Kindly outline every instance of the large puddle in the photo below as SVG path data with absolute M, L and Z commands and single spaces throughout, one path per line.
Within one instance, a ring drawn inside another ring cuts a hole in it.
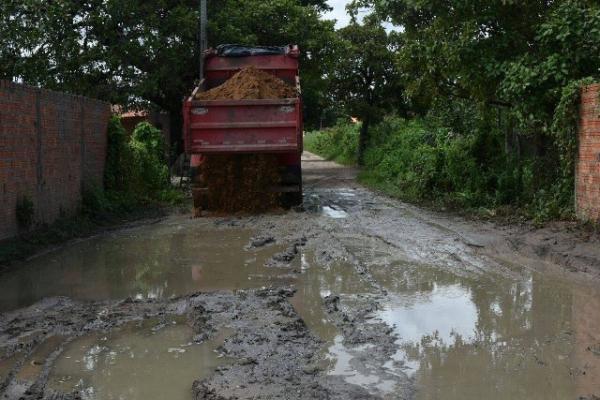
M 192 343 L 192 328 L 175 319 L 167 322 L 167 327 L 153 320 L 129 324 L 106 335 L 91 335 L 82 337 L 70 343 L 55 363 L 49 377 L 48 388 L 67 394 L 77 389 L 83 400 L 123 399 L 134 400 L 157 399 L 187 400 L 192 397 L 191 382 L 208 376 L 217 367 L 226 363 L 226 359 L 215 352 L 216 348 L 222 344 L 227 332 L 219 334 L 213 339 L 201 344 Z
M 584 285 L 576 285 L 555 277 L 546 276 L 535 272 L 525 272 L 521 280 L 507 279 L 496 276 L 480 276 L 464 278 L 434 268 L 403 266 L 380 267 L 375 274 L 378 279 L 392 294 L 386 306 L 377 315 L 394 328 L 400 349 L 386 367 L 392 370 L 399 368 L 415 378 L 418 385 L 416 399 L 572 399 L 600 393 L 600 358 L 593 350 L 593 346 L 600 342 L 600 291 Z
M 600 392 L 600 289 L 526 270 L 517 278 L 504 278 L 498 275 L 460 276 L 439 268 L 399 264 L 372 267 L 373 277 L 389 292 L 375 316 L 393 327 L 399 350 L 383 367 L 390 374 L 406 374 L 417 383 L 417 399 L 574 399 Z M 177 217 L 158 224 L 128 230 L 77 243 L 33 260 L 17 271 L 0 279 L 0 309 L 7 310 L 29 305 L 44 297 L 62 295 L 79 299 L 162 298 L 200 291 L 249 288 L 292 283 L 299 289 L 292 302 L 309 327 L 327 343 L 330 373 L 344 376 L 346 380 L 394 397 L 394 385 L 383 377 L 356 372 L 353 359 L 369 348 L 346 348 L 338 331 L 326 318 L 321 299 L 332 293 L 345 297 L 374 291 L 349 264 L 318 265 L 310 253 L 300 254 L 289 268 L 266 268 L 264 263 L 284 246 L 272 245 L 256 249 L 246 248 L 254 232 L 237 229 L 219 229 L 207 222 Z M 189 398 L 190 382 L 212 371 L 220 361 L 214 352 L 215 343 L 198 346 L 189 345 L 191 332 L 185 325 L 175 324 L 161 330 L 124 328 L 106 337 L 86 336 L 70 344 L 53 371 L 51 382 L 56 389 L 78 388 L 90 399 Z M 167 378 L 178 390 L 166 392 L 164 383 Z M 331 211 L 324 211 L 332 219 L 346 216 Z
M 270 246 L 253 250 L 245 250 L 252 235 L 252 231 L 233 229 L 216 229 L 212 223 L 177 216 L 158 224 L 131 229 L 79 242 L 34 259 L 10 274 L 0 278 L 0 312 L 30 305 L 44 297 L 63 296 L 85 300 L 94 300 L 131 298 L 164 298 L 201 291 L 211 291 L 223 289 L 242 289 L 289 283 L 290 279 L 288 272 L 272 268 L 265 268 L 264 264 L 280 247 Z

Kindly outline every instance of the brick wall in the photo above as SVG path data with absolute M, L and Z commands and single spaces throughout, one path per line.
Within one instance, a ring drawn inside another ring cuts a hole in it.
M 16 205 L 19 198 L 26 196 L 33 200 L 35 213 L 34 218 L 36 224 L 51 223 L 59 216 L 73 214 L 78 208 L 81 198 L 81 188 L 84 183 L 102 184 L 106 149 L 106 132 L 110 111 L 109 104 L 97 100 L 29 87 L 0 80 L 0 240 L 14 236 L 19 233 L 16 215 Z
M 579 150 L 576 177 L 576 206 L 578 215 L 581 219 L 600 222 L 600 103 L 599 98 L 600 84 L 585 87 L 582 90 L 582 104 L 580 110 Z

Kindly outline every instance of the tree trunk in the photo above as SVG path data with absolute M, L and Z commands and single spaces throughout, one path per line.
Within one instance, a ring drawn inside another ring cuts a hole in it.
M 177 158 L 183 151 L 183 140 L 182 136 L 183 124 L 183 120 L 181 111 L 181 107 L 173 108 L 169 110 L 170 124 L 170 141 L 169 145 L 170 151 L 170 163 L 174 162 Z
M 359 136 L 358 153 L 357 161 L 359 166 L 364 166 L 364 158 L 366 150 L 368 146 L 369 138 L 369 126 L 370 122 L 369 117 L 365 117 L 362 123 Z
M 514 118 L 507 113 L 507 119 L 505 123 L 505 153 L 507 156 L 517 158 L 515 159 L 520 160 L 521 153 L 519 137 L 514 125 Z

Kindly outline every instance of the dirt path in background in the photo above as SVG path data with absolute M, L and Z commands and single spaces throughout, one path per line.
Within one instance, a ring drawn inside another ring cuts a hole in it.
M 414 218 L 451 234 L 478 253 L 503 260 L 509 263 L 521 263 L 544 270 L 549 269 L 556 270 L 563 269 L 574 274 L 568 276 L 577 279 L 600 279 L 600 232 L 585 231 L 576 222 L 553 222 L 540 229 L 529 224 L 520 225 L 502 225 L 491 222 L 468 220 L 458 216 L 427 210 L 382 196 L 375 194 L 372 203 L 386 204 L 396 209 L 396 215 L 408 214 Z M 343 187 L 362 188 L 356 181 L 357 169 L 336 164 L 309 153 L 304 153 L 304 170 L 307 177 L 305 185 L 309 188 L 320 189 Z
M 428 399 L 594 399 L 600 396 L 600 252 L 596 240 L 553 227 L 537 230 L 481 223 L 424 210 L 371 192 L 356 183 L 356 170 L 304 154 L 305 209 L 261 216 L 193 219 L 175 216 L 156 224 L 90 239 L 42 256 L 0 279 L 0 345 L 0 394 L 9 399 L 97 399 L 122 396 L 129 399 Z

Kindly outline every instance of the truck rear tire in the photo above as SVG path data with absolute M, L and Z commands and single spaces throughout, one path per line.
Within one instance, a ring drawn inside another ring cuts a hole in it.
M 297 190 L 288 192 L 281 193 L 281 204 L 283 208 L 288 209 L 302 205 L 303 201 L 302 178 L 302 171 L 300 165 L 296 165 L 292 166 L 287 166 L 284 174 L 282 178 L 282 185 L 297 188 Z
M 286 193 L 282 193 L 281 198 L 281 203 L 283 208 L 288 209 L 302 205 L 303 201 L 303 197 L 302 192 L 290 192 Z

